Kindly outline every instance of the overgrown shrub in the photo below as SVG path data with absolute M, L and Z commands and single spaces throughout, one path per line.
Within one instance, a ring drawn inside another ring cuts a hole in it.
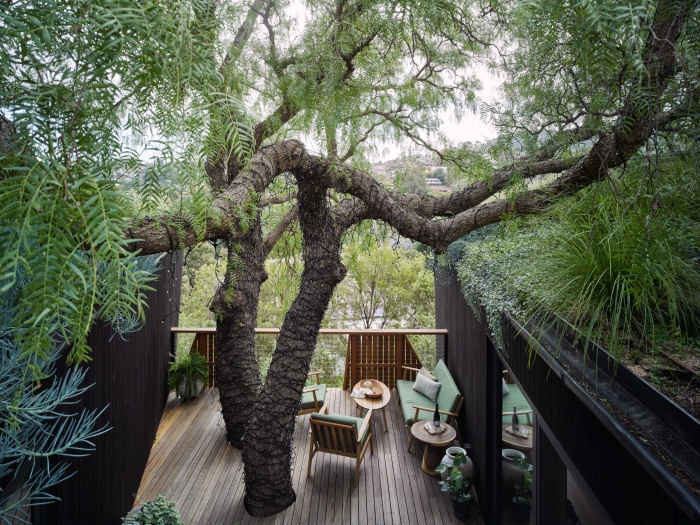
M 697 327 L 700 308 L 700 224 L 697 217 L 700 207 L 696 165 L 677 156 L 659 164 L 653 183 L 640 163 L 630 165 L 621 177 L 595 186 L 557 204 L 545 216 L 521 221 L 510 227 L 496 226 L 473 233 L 463 240 L 457 270 L 465 296 L 477 313 L 483 304 L 497 344 L 501 345 L 499 325 L 500 313 L 506 311 L 525 319 L 534 314 L 555 314 L 577 328 L 585 338 L 599 341 L 619 357 L 622 343 L 631 338 L 642 341 L 651 351 L 660 332 L 675 337 L 692 333 Z

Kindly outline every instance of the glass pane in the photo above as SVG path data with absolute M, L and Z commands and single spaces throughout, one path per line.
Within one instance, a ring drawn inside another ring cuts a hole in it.
M 508 372 L 504 371 L 502 390 L 503 397 L 501 418 L 502 440 L 501 462 L 502 466 L 502 498 L 503 524 L 529 524 L 531 520 L 533 457 L 534 440 L 533 423 L 533 413 L 517 382 Z

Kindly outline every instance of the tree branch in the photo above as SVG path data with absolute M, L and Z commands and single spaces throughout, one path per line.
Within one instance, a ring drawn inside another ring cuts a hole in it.
M 275 228 L 263 239 L 263 250 L 266 255 L 270 253 L 272 249 L 292 223 L 298 218 L 298 205 L 295 204 L 283 217 L 275 226 Z

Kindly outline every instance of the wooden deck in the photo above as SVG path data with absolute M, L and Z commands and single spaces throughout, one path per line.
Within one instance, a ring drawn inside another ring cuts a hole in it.
M 410 455 L 407 451 L 407 437 L 394 395 L 386 408 L 389 430 L 385 432 L 381 414 L 373 414 L 375 454 L 367 453 L 360 470 L 359 488 L 353 486 L 354 460 L 322 453 L 314 456 L 311 477 L 307 478 L 309 415 L 298 418 L 294 441 L 293 478 L 298 501 L 283 513 L 263 519 L 253 518 L 246 513 L 243 506 L 244 486 L 241 453 L 226 443 L 224 425 L 219 410 L 218 390 L 210 388 L 197 399 L 184 404 L 170 396 L 139 488 L 138 499 L 147 502 L 159 494 L 176 501 L 185 525 L 280 524 L 369 524 L 384 525 L 399 524 L 442 525 L 463 523 L 454 518 L 449 496 L 441 492 L 435 478 L 425 475 L 420 469 L 422 450 L 419 444 Z M 348 391 L 329 388 L 329 412 L 360 415 Z M 478 508 L 473 504 L 470 524 L 483 524 Z

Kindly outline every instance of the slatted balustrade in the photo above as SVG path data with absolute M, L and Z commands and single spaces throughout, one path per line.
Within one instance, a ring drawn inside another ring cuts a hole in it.
M 375 330 L 321 329 L 318 335 L 342 335 L 348 337 L 343 388 L 350 389 L 359 379 L 376 379 L 383 382 L 393 389 L 397 379 L 401 379 L 403 375 L 402 365 L 420 368 L 421 362 L 409 339 L 409 335 L 429 335 L 438 337 L 438 343 L 443 343 L 436 350 L 437 358 L 444 357 L 443 353 L 446 343 L 447 329 L 399 329 Z M 216 387 L 215 369 L 216 355 L 215 328 L 192 328 L 176 327 L 171 330 L 171 334 L 195 334 L 190 351 L 204 355 L 209 369 L 209 386 Z M 272 328 L 256 328 L 256 335 L 279 335 L 280 330 Z

